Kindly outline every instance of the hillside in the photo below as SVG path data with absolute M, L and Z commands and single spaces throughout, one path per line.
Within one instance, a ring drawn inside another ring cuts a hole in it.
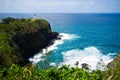
M 54 32 L 52 32 L 50 25 L 46 20 L 40 19 L 23 19 L 11 18 L 9 17 L 1 20 L 3 21 L 0 24 L 0 65 L 3 65 L 8 66 L 14 63 L 15 64 L 23 65 L 27 63 L 28 62 L 28 58 L 31 57 L 40 51 L 44 48 L 51 44 L 52 44 L 51 41 L 56 38 L 57 38 L 58 33 Z

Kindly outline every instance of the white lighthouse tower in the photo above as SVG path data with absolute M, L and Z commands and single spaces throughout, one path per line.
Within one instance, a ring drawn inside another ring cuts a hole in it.
M 34 13 L 34 19 L 38 18 L 37 17 L 36 13 L 35 15 Z

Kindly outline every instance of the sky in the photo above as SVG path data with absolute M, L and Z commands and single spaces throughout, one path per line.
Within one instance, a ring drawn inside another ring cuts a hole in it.
M 0 13 L 120 13 L 120 0 L 0 0 Z

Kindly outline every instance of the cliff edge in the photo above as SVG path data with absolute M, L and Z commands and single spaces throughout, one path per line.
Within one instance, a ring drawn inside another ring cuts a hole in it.
M 23 19 L 11 18 L 9 17 L 1 20 L 3 21 L 0 24 L 0 65 L 3 65 L 8 66 L 14 63 L 15 64 L 23 65 L 27 63 L 28 62 L 28 58 L 31 57 L 40 51 L 44 48 L 51 44 L 52 44 L 52 40 L 56 39 L 58 35 L 58 33 L 56 32 L 52 32 L 50 25 L 46 20 L 42 19 Z

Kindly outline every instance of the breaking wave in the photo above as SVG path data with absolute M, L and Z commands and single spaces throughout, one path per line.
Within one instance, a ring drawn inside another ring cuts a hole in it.
M 60 63 L 59 62 L 59 66 L 66 65 L 64 64 L 69 65 L 72 67 L 76 67 L 75 64 L 77 60 L 79 63 L 78 67 L 82 68 L 81 67 L 81 64 L 85 63 L 89 65 L 90 69 L 95 70 L 98 62 L 102 59 L 102 61 L 107 65 L 111 60 L 112 62 L 112 59 L 109 55 L 111 55 L 111 53 L 108 53 L 108 55 L 101 54 L 103 53 L 99 52 L 101 51 L 96 48 L 96 47 L 90 46 L 92 47 L 87 47 L 84 49 L 83 50 L 75 49 L 63 52 L 62 51 L 64 61 Z
M 74 34 L 60 33 L 59 34 L 58 39 L 57 39 L 53 41 L 54 43 L 54 44 L 44 49 L 33 57 L 34 58 L 30 58 L 28 59 L 34 63 L 39 63 L 37 62 L 45 60 L 44 56 L 47 56 L 45 55 L 51 51 L 56 50 L 54 49 L 58 49 L 58 45 L 60 45 L 64 43 L 64 41 L 68 40 L 77 39 L 75 38 L 79 38 L 81 37 Z

